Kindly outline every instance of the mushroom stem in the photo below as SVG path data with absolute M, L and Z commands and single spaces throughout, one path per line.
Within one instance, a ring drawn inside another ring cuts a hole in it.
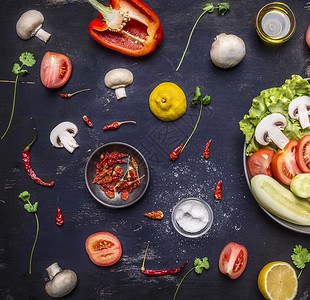
M 283 149 L 285 146 L 289 141 L 289 140 L 283 133 L 279 128 L 277 125 L 273 125 L 269 128 L 268 133 L 268 135 L 271 140 L 281 149 Z
M 49 39 L 51 35 L 51 34 L 47 32 L 41 28 L 36 32 L 35 36 L 38 37 L 38 38 L 46 43 L 47 43 L 47 42 Z
M 54 263 L 47 268 L 46 269 L 47 272 L 50 280 L 52 280 L 55 276 L 57 274 L 63 270 L 59 267 L 59 266 L 57 262 Z
M 115 90 L 116 97 L 118 100 L 126 97 L 126 92 L 124 87 L 121 87 L 116 89 Z
M 303 105 L 298 108 L 298 116 L 301 127 L 304 129 L 308 127 L 309 127 L 310 123 L 309 122 L 309 115 L 307 107 L 304 105 Z
M 61 143 L 65 148 L 67 150 L 71 153 L 73 152 L 75 148 L 79 147 L 79 146 L 75 140 L 72 136 L 68 131 L 65 131 L 59 135 L 59 139 Z

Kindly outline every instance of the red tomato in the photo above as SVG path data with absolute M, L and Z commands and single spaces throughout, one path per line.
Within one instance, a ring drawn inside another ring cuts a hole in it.
M 44 56 L 41 63 L 41 68 L 40 72 L 41 80 L 44 86 L 48 88 L 58 88 L 64 85 L 68 80 L 70 76 L 72 71 L 72 67 L 71 62 L 68 57 L 62 54 L 50 52 L 47 52 Z
M 290 183 L 293 177 L 302 172 L 298 166 L 295 158 L 296 154 L 296 147 L 298 143 L 296 140 L 291 140 L 285 147 L 282 151 L 280 148 L 272 158 L 271 166 L 274 177 L 280 182 L 286 185 L 290 185 Z
M 229 242 L 223 249 L 220 255 L 219 262 L 219 268 L 221 273 L 227 275 L 232 279 L 235 279 L 239 277 L 243 272 L 246 266 L 247 262 L 248 253 L 246 248 L 243 246 L 233 242 Z
M 269 149 L 259 149 L 248 158 L 247 163 L 249 171 L 252 177 L 256 175 L 261 174 L 267 175 L 271 177 L 273 177 L 273 176 L 271 168 L 271 164 L 272 158 L 275 153 L 273 150 Z
M 99 232 L 89 236 L 86 241 L 85 246 L 90 259 L 96 264 L 100 266 L 109 266 L 114 264 L 120 259 L 122 252 L 120 241 L 113 235 L 107 232 Z
M 309 25 L 307 30 L 306 33 L 306 41 L 309 47 L 310 47 L 310 25 Z
M 296 161 L 300 169 L 305 173 L 310 173 L 310 134 L 305 136 L 298 142 L 296 149 Z

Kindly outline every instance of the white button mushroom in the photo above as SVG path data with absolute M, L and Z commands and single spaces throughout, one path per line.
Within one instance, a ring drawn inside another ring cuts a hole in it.
M 50 136 L 50 140 L 53 146 L 60 148 L 64 147 L 71 153 L 79 146 L 75 140 L 74 138 L 78 132 L 78 129 L 76 125 L 71 122 L 66 121 L 59 124 L 51 131 Z
M 310 97 L 308 96 L 300 96 L 302 97 L 298 97 L 291 101 L 289 105 L 288 112 L 289 110 L 289 116 L 294 119 L 298 119 L 302 128 L 306 128 L 310 126 L 309 120 L 310 110 Z
M 107 87 L 115 90 L 116 97 L 118 100 L 126 97 L 126 94 L 125 87 L 129 85 L 133 82 L 133 76 L 132 72 L 126 69 L 122 68 L 118 68 L 110 71 L 106 74 L 104 80 L 105 84 Z
M 282 114 L 278 113 L 273 113 L 263 118 L 257 126 L 255 132 L 255 137 L 257 142 L 262 145 L 267 145 L 272 141 L 282 150 L 289 141 L 289 139 L 283 134 L 281 130 L 285 130 L 284 129 L 287 123 L 286 119 Z
M 44 17 L 41 12 L 40 12 L 36 10 L 29 10 L 22 15 L 17 22 L 16 26 L 16 30 L 17 34 L 21 39 L 26 40 L 27 40 L 34 36 L 34 35 L 46 43 L 52 35 L 45 31 L 41 28 L 44 21 Z
M 62 270 L 59 266 L 57 262 L 55 262 L 46 269 L 47 270 L 50 281 L 45 285 L 45 289 L 49 296 L 57 298 L 62 297 L 68 294 L 76 287 L 77 283 L 77 277 L 76 273 L 71 270 L 65 269 L 67 270 Z
M 244 57 L 246 53 L 246 49 L 244 41 L 236 35 L 230 34 L 221 33 L 215 37 L 215 38 L 210 50 L 210 57 L 213 63 L 217 66 L 221 68 L 230 68 L 235 66 L 241 62 Z

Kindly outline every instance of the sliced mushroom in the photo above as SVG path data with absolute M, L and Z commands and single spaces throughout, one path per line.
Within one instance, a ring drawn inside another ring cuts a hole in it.
M 275 143 L 282 150 L 285 146 L 289 141 L 289 140 L 282 132 L 284 129 L 287 123 L 286 119 L 282 114 L 278 113 L 273 113 L 263 118 L 257 126 L 255 132 L 255 137 L 257 142 L 262 145 L 268 145 L 271 141 Z
M 26 40 L 27 40 L 34 36 L 34 35 L 38 37 L 38 38 L 46 43 L 52 35 L 45 31 L 41 28 L 44 21 L 44 17 L 41 12 L 40 12 L 36 10 L 29 10 L 22 15 L 17 22 L 16 26 L 16 30 L 17 34 L 21 39 Z
M 57 298 L 62 297 L 68 294 L 76 287 L 77 283 L 77 277 L 76 273 L 71 270 L 65 269 L 67 270 L 62 270 L 59 266 L 57 262 L 55 262 L 46 269 L 47 270 L 50 281 L 46 283 L 45 289 L 49 296 Z
M 116 97 L 118 100 L 126 97 L 126 94 L 125 87 L 129 85 L 133 82 L 133 76 L 132 72 L 127 69 L 122 68 L 118 68 L 110 71 L 106 74 L 104 80 L 105 84 L 107 87 L 115 90 Z
M 288 112 L 289 110 L 289 116 L 294 119 L 298 119 L 302 128 L 306 128 L 310 126 L 309 120 L 310 110 L 310 97 L 308 96 L 300 96 L 302 97 L 298 97 L 291 101 L 289 105 Z
M 50 140 L 53 146 L 60 148 L 64 147 L 71 153 L 79 146 L 75 140 L 74 138 L 78 132 L 78 129 L 76 125 L 71 122 L 66 121 L 59 124 L 51 131 L 50 136 Z

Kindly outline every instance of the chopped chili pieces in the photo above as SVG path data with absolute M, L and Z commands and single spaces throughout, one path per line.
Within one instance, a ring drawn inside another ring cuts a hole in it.
M 34 138 L 27 147 L 23 150 L 22 154 L 22 158 L 25 169 L 30 177 L 37 183 L 44 186 L 53 186 L 54 184 L 53 180 L 49 183 L 43 181 L 38 177 L 37 176 L 33 170 L 30 164 L 30 149 L 37 137 L 37 132 L 35 128 L 35 136 Z
M 175 161 L 179 156 L 182 150 L 183 146 L 183 144 L 181 144 L 181 145 L 174 149 L 170 154 L 170 160 Z
M 56 223 L 58 226 L 62 226 L 64 222 L 63 216 L 61 211 L 59 207 L 57 207 L 56 219 Z
M 145 269 L 145 262 L 148 249 L 149 245 L 150 242 L 148 242 L 146 250 L 144 257 L 143 263 L 141 269 L 142 273 L 151 276 L 158 276 L 172 274 L 176 274 L 180 272 L 188 263 L 189 261 L 189 257 L 188 259 L 181 267 L 176 269 L 172 269 L 162 270 L 163 269 L 155 270 Z
M 83 117 L 84 122 L 90 127 L 93 127 L 93 125 L 90 120 L 85 114 Z
M 207 141 L 207 143 L 204 150 L 203 155 L 207 160 L 209 157 L 209 149 L 212 139 L 211 140 L 210 139 L 208 143 Z
M 145 213 L 144 212 L 144 216 L 148 217 L 152 219 L 154 219 L 161 220 L 163 217 L 163 212 L 161 211 L 151 211 L 153 212 Z
M 218 200 L 222 198 L 222 180 L 220 180 L 217 184 L 215 189 L 215 193 L 214 195 L 216 200 Z

